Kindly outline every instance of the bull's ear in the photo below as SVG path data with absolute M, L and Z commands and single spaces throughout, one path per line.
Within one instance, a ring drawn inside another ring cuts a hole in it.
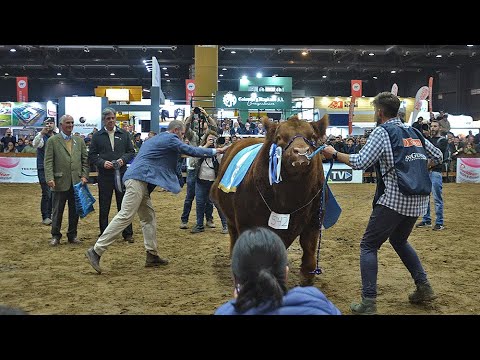
M 273 132 L 275 132 L 276 128 L 278 125 L 269 120 L 269 118 L 265 116 L 264 115 L 261 119 L 261 121 L 263 125 L 267 132 L 268 134 L 273 128 Z
M 319 121 L 313 122 L 311 123 L 313 127 L 315 132 L 321 140 L 326 133 L 326 130 L 329 125 L 329 121 L 328 114 L 325 114 Z

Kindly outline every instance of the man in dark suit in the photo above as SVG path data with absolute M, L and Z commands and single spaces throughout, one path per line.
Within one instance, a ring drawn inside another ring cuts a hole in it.
M 89 156 L 90 161 L 97 166 L 98 173 L 99 207 L 100 207 L 99 216 L 100 236 L 104 232 L 107 227 L 113 192 L 115 191 L 117 210 L 120 211 L 124 193 L 121 180 L 127 169 L 126 164 L 135 156 L 135 151 L 129 133 L 122 129 L 116 126 L 116 112 L 113 108 L 107 107 L 102 111 L 102 119 L 104 127 L 94 134 L 90 145 Z M 130 243 L 134 243 L 132 224 L 130 223 L 122 232 L 123 238 Z M 117 176 L 117 186 L 115 186 L 116 178 Z
M 194 147 L 186 144 L 182 141 L 185 134 L 185 124 L 178 120 L 172 120 L 169 125 L 167 131 L 161 133 L 145 142 L 142 146 L 134 161 L 127 170 L 123 178 L 126 188 L 121 210 L 117 213 L 93 247 L 89 248 L 86 253 L 87 258 L 92 267 L 101 274 L 100 258 L 109 246 L 115 241 L 115 237 L 133 220 L 134 216 L 138 213 L 142 225 L 142 229 L 146 251 L 146 267 L 151 267 L 168 264 L 168 260 L 159 257 L 156 235 L 156 218 L 151 199 L 150 194 L 156 186 L 177 194 L 181 189 L 176 172 L 177 163 L 179 155 L 183 154 L 194 157 L 209 157 L 224 152 L 226 148 L 212 148 Z
M 42 192 L 40 209 L 41 207 L 42 223 L 48 226 L 52 224 L 52 197 L 50 188 L 47 184 L 45 177 L 44 162 L 46 143 L 51 136 L 55 135 L 55 120 L 52 118 L 46 118 L 44 122 L 44 127 L 35 137 L 33 141 L 33 146 L 36 150 L 37 156 L 37 172 Z
M 49 138 L 46 144 L 44 164 L 46 181 L 52 192 L 53 214 L 51 234 L 52 234 L 51 245 L 55 246 L 59 245 L 62 236 L 61 231 L 61 226 L 65 205 L 68 199 L 68 212 L 69 222 L 67 236 L 69 243 L 77 244 L 80 243 L 77 236 L 77 228 L 79 216 L 76 211 L 73 185 L 81 182 L 85 185 L 88 181 L 88 173 L 89 173 L 87 149 L 85 143 L 81 137 L 72 135 L 74 120 L 72 116 L 68 115 L 63 115 L 60 120 L 61 132 Z

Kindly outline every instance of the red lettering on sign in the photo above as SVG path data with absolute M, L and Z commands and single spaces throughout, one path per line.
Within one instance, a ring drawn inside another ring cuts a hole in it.
M 403 141 L 404 147 L 409 147 L 414 146 L 419 147 L 423 147 L 421 141 L 422 140 L 417 139 L 407 138 L 405 139 L 404 137 Z

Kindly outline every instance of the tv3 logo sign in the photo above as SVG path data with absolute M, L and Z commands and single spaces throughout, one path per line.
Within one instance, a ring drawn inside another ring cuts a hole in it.
M 332 170 L 330 177 L 331 180 L 334 181 L 342 181 L 351 182 L 353 177 L 352 173 L 353 174 L 351 169 L 347 169 L 343 170 Z

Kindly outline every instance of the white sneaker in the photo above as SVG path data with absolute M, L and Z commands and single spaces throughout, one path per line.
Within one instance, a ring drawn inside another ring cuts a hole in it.
M 215 228 L 216 226 L 213 222 L 212 220 L 208 220 L 207 222 L 206 220 L 206 226 L 209 228 Z
M 43 224 L 47 226 L 52 224 L 52 220 L 49 218 L 47 218 L 43 220 L 42 223 Z

